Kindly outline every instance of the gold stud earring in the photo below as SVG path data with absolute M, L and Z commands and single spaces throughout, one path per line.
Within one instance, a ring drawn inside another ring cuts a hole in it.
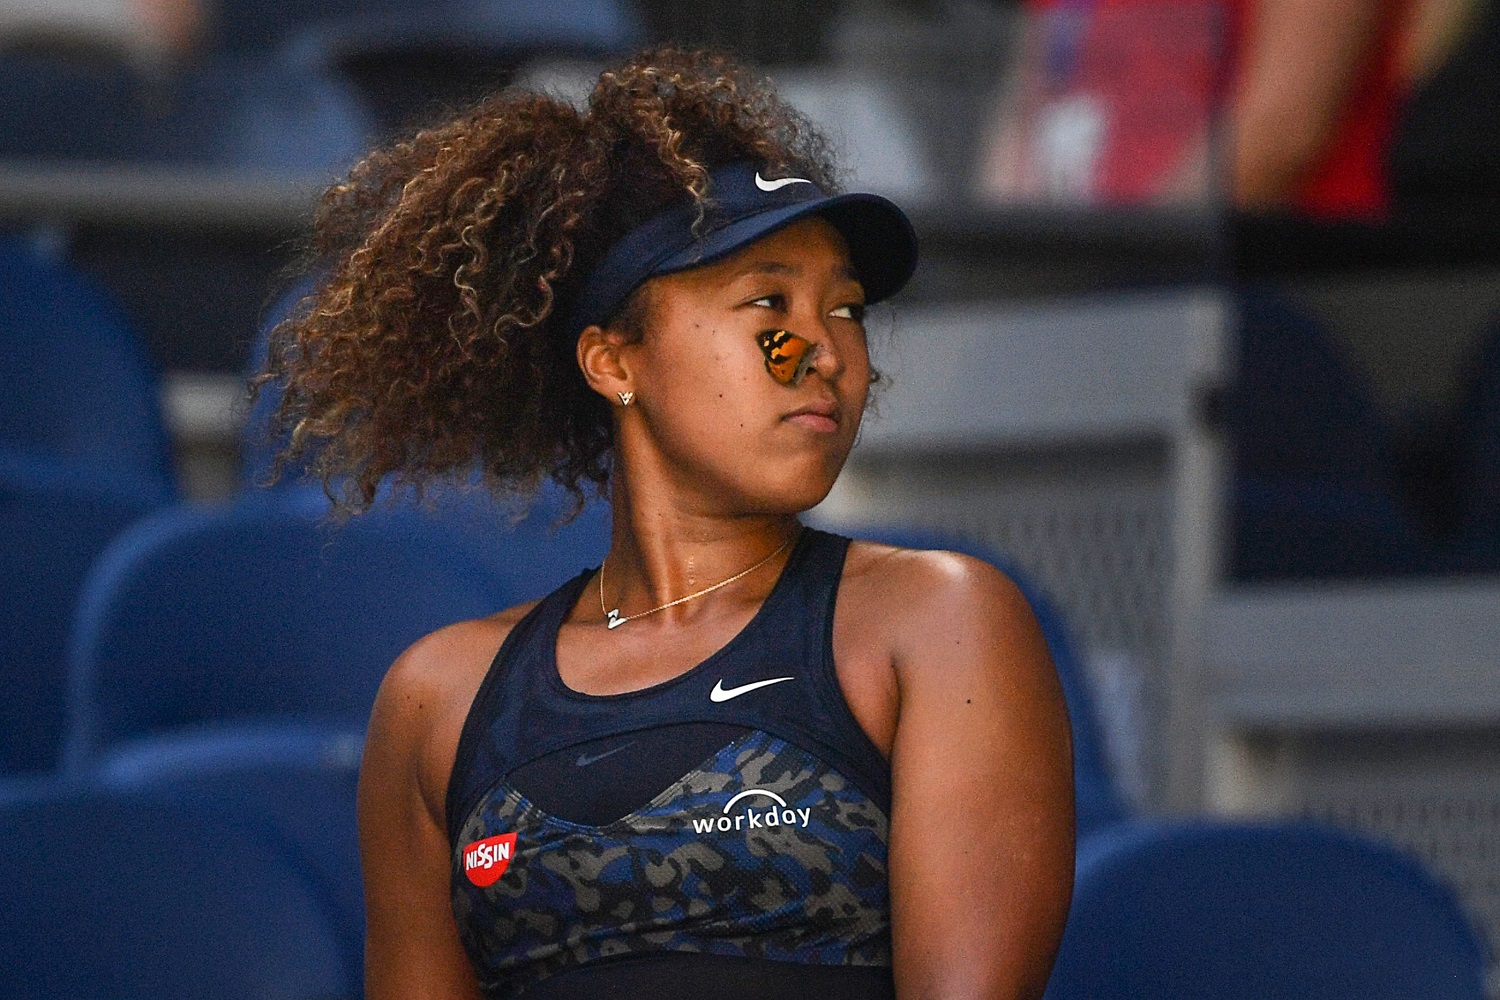
M 635 396 L 634 392 L 618 392 L 617 395 L 619 398 L 622 406 L 630 406 Z

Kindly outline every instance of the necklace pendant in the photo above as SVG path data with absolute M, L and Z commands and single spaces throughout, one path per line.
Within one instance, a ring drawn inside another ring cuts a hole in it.
M 620 617 L 620 613 L 618 609 L 607 611 L 607 628 L 611 630 L 626 623 L 627 619 Z

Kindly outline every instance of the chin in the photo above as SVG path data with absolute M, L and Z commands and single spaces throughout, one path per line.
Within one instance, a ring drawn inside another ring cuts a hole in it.
M 823 501 L 831 490 L 841 467 L 826 468 L 821 463 L 811 468 L 800 463 L 797 467 L 783 467 L 768 475 L 762 476 L 755 485 L 754 492 L 757 508 L 779 514 L 795 514 L 810 509 Z

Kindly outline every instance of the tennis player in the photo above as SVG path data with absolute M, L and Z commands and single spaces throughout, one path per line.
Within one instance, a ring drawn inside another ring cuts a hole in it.
M 498 493 L 529 492 L 547 476 L 580 495 L 598 487 L 613 506 L 609 554 L 542 599 L 434 631 L 400 654 L 381 687 L 368 733 L 358 801 L 367 907 L 367 995 L 371 1000 L 484 998 L 706 1000 L 994 1000 L 1041 996 L 1066 918 L 1074 863 L 1070 735 L 1060 687 L 1032 612 L 1014 584 L 990 565 L 953 553 L 897 549 L 811 529 L 798 518 L 828 493 L 855 442 L 874 374 L 863 321 L 866 306 L 896 294 L 916 268 L 917 240 L 902 210 L 874 194 L 839 193 L 822 140 L 763 85 L 725 56 L 661 48 L 601 74 L 584 111 L 544 94 L 509 91 L 365 160 L 324 199 L 315 248 L 334 262 L 331 276 L 297 317 L 275 330 L 266 378 L 286 383 L 278 419 L 315 473 L 347 484 L 345 509 L 366 509 L 387 476 L 422 484 L 479 470 Z

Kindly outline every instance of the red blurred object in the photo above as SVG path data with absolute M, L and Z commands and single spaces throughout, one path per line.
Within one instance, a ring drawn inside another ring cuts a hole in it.
M 1123 205 L 1212 200 L 1223 187 L 1211 155 L 1213 123 L 1234 83 L 1258 0 L 1028 0 L 1031 23 L 1020 60 L 1021 72 L 1004 133 L 995 144 L 980 183 L 986 194 L 1006 200 L 1038 200 Z M 1316 217 L 1379 217 L 1387 212 L 1392 194 L 1386 163 L 1402 98 L 1396 59 L 1400 16 L 1408 0 L 1385 0 L 1375 54 L 1359 74 L 1327 152 L 1294 193 L 1291 210 Z

